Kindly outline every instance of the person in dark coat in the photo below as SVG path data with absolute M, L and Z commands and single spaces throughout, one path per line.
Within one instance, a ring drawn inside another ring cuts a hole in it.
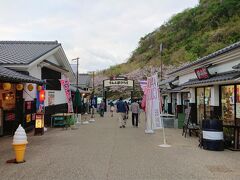
M 125 128 L 126 124 L 126 119 L 125 119 L 127 108 L 125 102 L 124 103 L 121 96 L 120 98 L 116 105 L 117 107 L 117 112 L 119 115 L 119 124 L 120 128 Z
M 100 112 L 100 116 L 103 117 L 104 117 L 105 105 L 104 101 L 102 100 L 99 107 Z
M 129 107 L 128 103 L 126 102 L 128 101 L 123 102 L 125 103 L 126 109 L 126 114 L 125 119 L 128 119 Z

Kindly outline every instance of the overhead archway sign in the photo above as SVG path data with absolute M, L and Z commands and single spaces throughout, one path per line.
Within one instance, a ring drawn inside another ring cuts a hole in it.
M 120 76 L 118 77 L 112 76 L 114 77 L 112 77 L 109 79 L 103 81 L 103 86 L 106 87 L 117 86 L 121 86 L 134 87 L 134 82 L 133 80 L 129 80 L 125 77 Z
M 104 87 L 119 86 L 124 86 L 133 87 L 133 80 L 104 80 L 103 84 L 104 82 Z

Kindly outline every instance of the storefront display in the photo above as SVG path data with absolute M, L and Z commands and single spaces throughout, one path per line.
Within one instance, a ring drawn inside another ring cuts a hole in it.
M 221 86 L 221 106 L 222 116 L 221 118 L 223 121 L 224 130 L 225 144 L 227 147 L 235 150 L 240 148 L 240 85 L 228 85 L 224 86 Z
M 211 87 L 205 87 L 204 90 L 205 90 L 204 95 L 204 104 L 205 108 L 204 106 L 205 112 L 205 118 L 210 118 L 211 116 L 211 109 L 210 105 L 211 97 Z
M 211 87 L 200 87 L 202 88 L 197 88 L 197 123 L 200 124 L 203 119 L 205 119 L 210 118 L 211 114 L 211 109 L 210 105 L 211 97 Z
M 234 97 L 235 92 L 234 89 L 234 85 L 230 85 L 228 86 L 222 86 L 221 89 L 221 107 L 222 111 L 223 125 L 232 125 L 236 124 L 234 122 L 234 104 L 235 106 Z
M 197 88 L 197 110 L 198 108 L 197 113 L 197 122 L 199 125 L 200 121 L 204 119 L 204 88 Z

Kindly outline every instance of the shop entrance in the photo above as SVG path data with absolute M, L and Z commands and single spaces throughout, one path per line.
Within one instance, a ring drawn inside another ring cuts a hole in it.
M 134 80 L 130 80 L 126 77 L 122 76 L 118 76 L 116 77 L 114 76 L 109 79 L 105 80 L 103 80 L 103 99 L 106 105 L 107 105 L 107 103 L 108 93 L 111 87 L 117 87 L 118 91 L 122 92 L 129 91 L 130 91 L 130 98 L 133 99 L 134 91 Z M 121 91 L 121 87 L 126 87 L 124 88 Z M 123 95 L 119 94 L 119 97 Z M 106 108 L 107 106 L 105 107 L 105 111 L 107 110 Z
M 196 99 L 197 105 L 197 123 L 200 124 L 200 123 L 203 119 L 210 118 L 211 114 L 210 113 L 211 107 L 210 109 L 211 92 L 211 87 L 200 87 L 202 88 L 197 88 L 197 93 L 195 94 L 197 94 L 196 98 L 198 99 Z
M 220 94 L 221 118 L 223 121 L 223 127 L 225 143 L 226 147 L 227 147 L 234 150 L 239 150 L 240 148 L 240 87 L 239 83 L 234 85 L 224 85 L 220 86 Z

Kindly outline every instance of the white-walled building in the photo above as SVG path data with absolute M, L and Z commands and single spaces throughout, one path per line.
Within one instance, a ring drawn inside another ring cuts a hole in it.
M 67 101 L 64 88 L 61 86 L 60 79 L 69 78 L 70 82 L 75 82 L 75 76 L 63 49 L 60 43 L 56 41 L 0 41 L 0 65 L 5 68 L 13 70 L 26 75 L 26 76 L 33 77 L 39 80 L 43 80 L 45 82 L 44 85 L 45 97 L 44 104 L 45 114 L 48 115 L 55 113 L 62 112 L 67 112 Z M 32 83 L 33 89 L 34 90 L 30 90 L 26 87 L 30 84 L 23 81 L 24 87 L 22 94 L 22 98 L 24 102 L 23 114 L 23 119 L 22 121 L 26 124 L 26 104 L 32 101 L 33 107 L 37 106 L 38 102 L 38 92 L 36 83 Z M 31 107 L 36 111 L 29 111 L 30 114 L 34 114 L 39 109 Z M 49 120 L 49 116 L 46 116 L 47 120 Z M 35 120 L 32 117 L 30 121 Z
M 175 87 L 164 90 L 166 95 L 170 98 L 167 110 L 172 104 L 176 95 L 177 108 L 177 114 L 179 124 L 183 124 L 184 114 L 184 109 L 188 105 L 192 107 L 192 117 L 191 119 L 192 123 L 201 124 L 202 119 L 219 119 L 223 121 L 225 141 L 228 146 L 233 149 L 240 149 L 240 42 L 238 42 L 229 46 L 197 60 L 188 64 L 188 65 L 181 67 L 176 70 L 169 73 L 169 78 L 178 78 L 177 87 Z

